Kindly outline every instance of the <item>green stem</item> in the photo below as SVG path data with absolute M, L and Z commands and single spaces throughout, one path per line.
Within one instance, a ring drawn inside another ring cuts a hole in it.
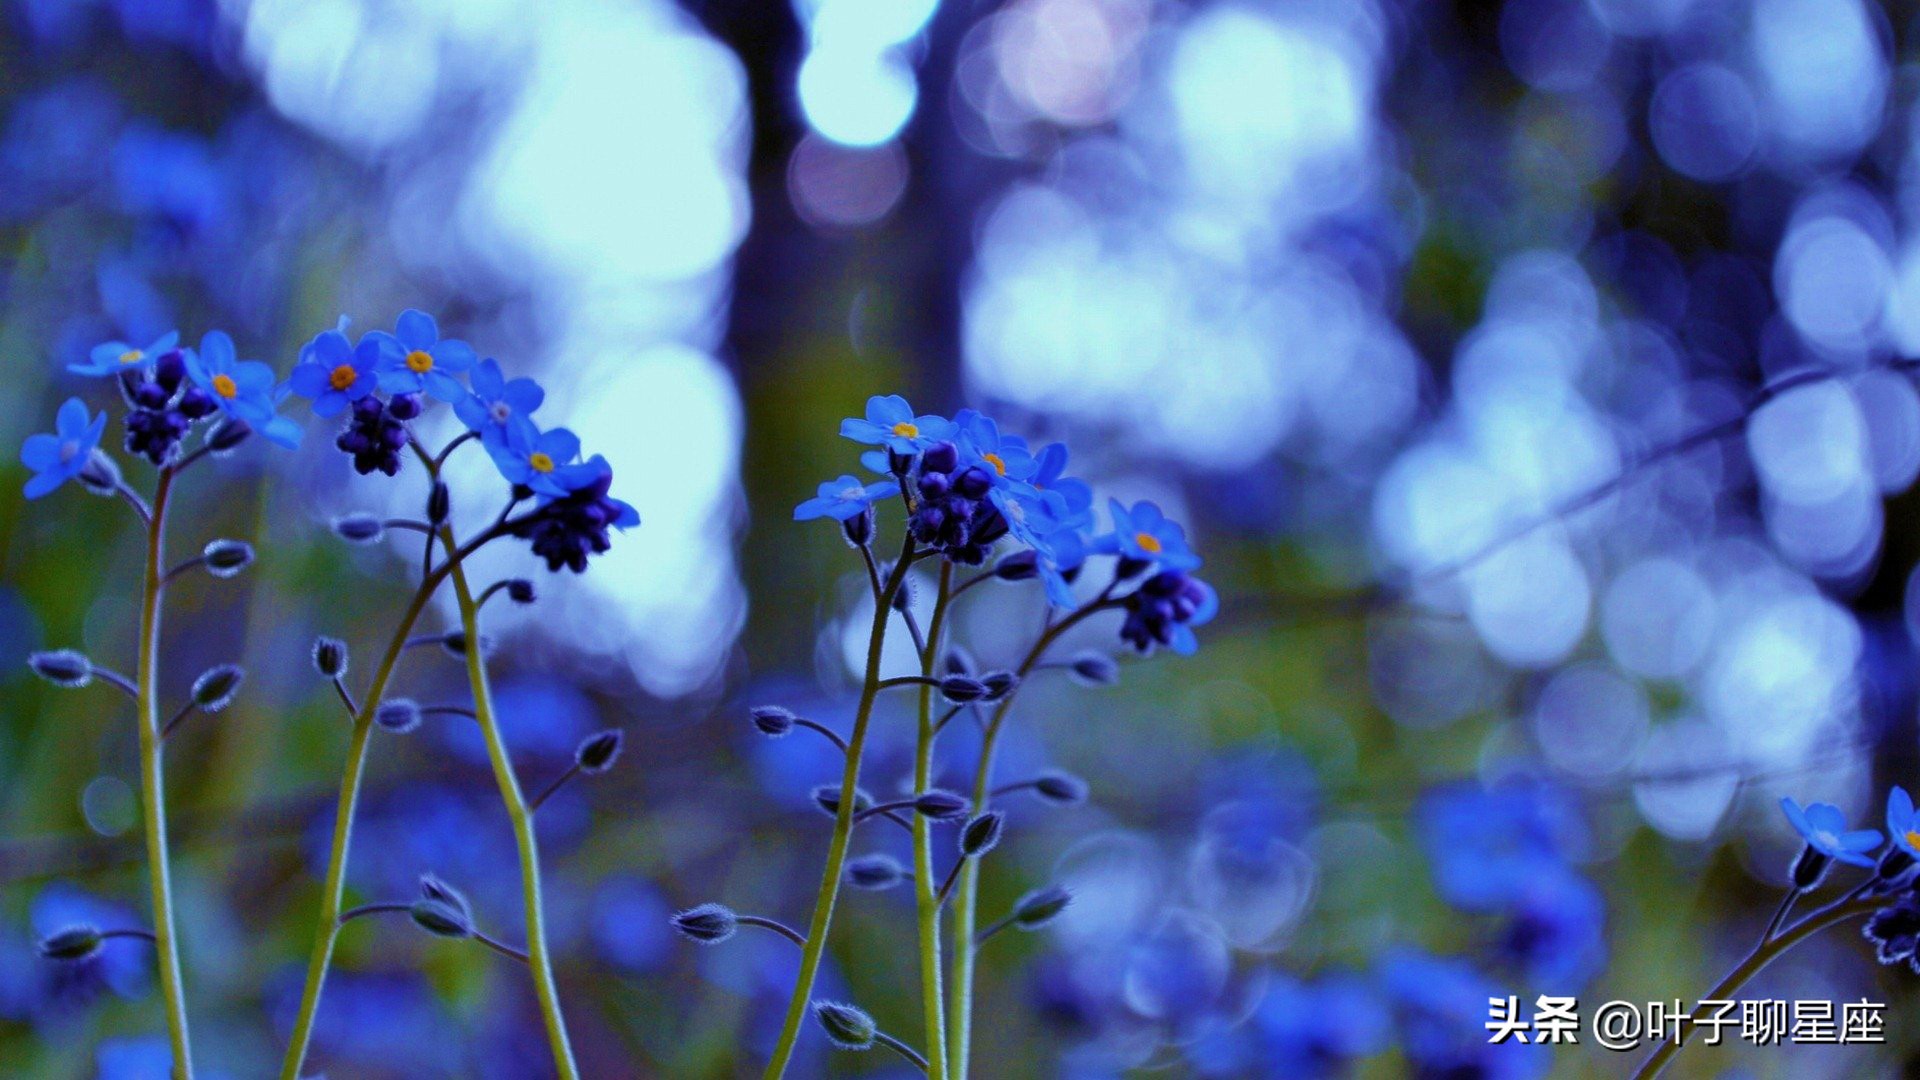
M 192 1075 L 190 1043 L 172 893 L 165 812 L 163 755 L 157 685 L 157 674 L 164 568 L 164 529 L 174 469 L 161 469 L 149 519 L 136 679 L 144 831 L 149 865 L 160 982 L 168 1028 L 175 1080 L 188 1080 Z
M 459 560 L 459 551 L 450 528 L 441 529 L 441 540 L 446 549 L 463 632 L 468 643 L 465 656 L 475 715 L 485 742 L 497 784 L 511 822 L 517 845 L 526 924 L 527 957 L 555 1065 L 562 1080 L 577 1080 L 579 1074 L 562 1015 L 545 928 L 539 855 L 533 813 L 521 789 L 495 715 L 479 632 L 477 603 Z
M 937 892 L 933 864 L 931 820 L 923 814 L 913 815 L 914 886 L 916 902 L 927 1063 L 924 1068 L 931 1080 L 946 1080 L 947 1055 L 941 968 L 940 913 L 945 894 Z M 931 785 L 932 752 L 935 740 L 931 685 L 923 682 L 919 687 L 914 792 L 923 794 Z M 951 592 L 952 563 L 942 560 L 935 605 L 921 657 L 921 674 L 930 679 L 937 659 Z
M 1725 1001 L 1777 957 L 1804 939 L 1845 920 L 1873 912 L 1886 905 L 1892 897 L 1877 897 L 1869 899 L 1848 900 L 1817 911 L 1775 937 L 1764 939 L 1723 979 L 1702 997 L 1702 1001 Z M 1634 1075 L 1633 1080 L 1650 1080 L 1658 1076 L 1685 1044 L 1681 1041 L 1665 1040 L 1653 1052 Z M 1694 1026 L 1706 1013 L 1705 1005 L 1696 1007 L 1687 1019 L 1685 1026 Z
M 949 1007 L 948 1040 L 949 1080 L 965 1080 L 969 1064 L 972 1003 L 976 955 L 980 943 L 976 936 L 980 859 L 967 859 L 960 868 L 952 931 L 953 968 Z M 1092 614 L 1118 606 L 1110 597 L 1112 585 L 1097 598 L 1048 627 L 1037 639 L 1016 670 L 1021 682 L 998 703 L 986 726 L 972 794 L 974 814 L 986 811 L 992 795 L 992 774 L 998 737 L 1020 687 L 1057 638 Z
M 817 894 L 798 973 L 778 1040 L 764 1075 L 767 1080 L 783 1077 L 794 1053 L 800 1031 L 810 1008 L 813 987 L 824 953 L 853 827 L 855 797 L 840 798 L 821 882 Z M 862 691 L 847 746 L 841 792 L 857 792 L 863 750 L 874 702 L 879 690 L 882 653 L 893 593 L 898 589 L 911 562 L 913 547 L 910 536 L 891 575 L 876 595 Z

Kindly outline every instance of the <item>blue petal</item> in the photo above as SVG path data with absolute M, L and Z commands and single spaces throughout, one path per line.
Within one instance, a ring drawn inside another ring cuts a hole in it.
M 22 465 L 34 472 L 43 472 L 60 464 L 60 449 L 62 440 L 53 434 L 37 433 L 27 437 L 21 446 L 20 459 Z
M 232 338 L 223 331 L 213 330 L 203 335 L 199 349 L 200 360 L 208 371 L 217 373 L 223 371 L 234 362 L 236 354 Z
M 84 437 L 90 424 L 90 418 L 87 408 L 78 397 L 67 399 L 58 410 L 55 427 L 56 433 L 64 439 L 80 439 Z
M 557 463 L 571 462 L 580 455 L 580 442 L 577 436 L 566 428 L 557 428 L 541 434 L 536 445 L 539 450 L 547 454 Z
M 473 368 L 469 377 L 471 385 L 476 394 L 490 401 L 501 398 L 504 393 L 505 381 L 497 360 L 488 358 L 478 362 Z
M 1780 801 L 1781 809 L 1793 827 L 1803 838 L 1808 837 L 1815 831 L 1809 821 L 1805 812 L 1791 797 L 1783 797 Z
M 536 411 L 544 401 L 544 390 L 532 379 L 523 377 L 511 380 L 497 396 L 511 407 L 516 414 L 529 415 Z
M 899 395 L 871 396 L 867 403 L 865 414 L 867 421 L 878 427 L 891 429 L 895 424 L 912 421 L 913 417 L 912 409 L 906 400 Z
M 429 315 L 416 309 L 407 309 L 401 313 L 397 321 L 395 335 L 407 350 L 429 350 L 439 339 L 436 321 Z
M 63 471 L 56 469 L 40 473 L 29 479 L 24 486 L 23 493 L 26 498 L 31 500 L 40 498 L 59 488 L 68 478 Z
M 463 372 L 474 366 L 477 360 L 476 352 L 464 341 L 450 339 L 438 342 L 430 351 L 435 360 L 436 367 L 443 367 L 454 373 Z

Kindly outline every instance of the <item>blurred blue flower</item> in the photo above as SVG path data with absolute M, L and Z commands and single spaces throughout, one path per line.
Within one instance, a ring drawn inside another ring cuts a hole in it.
M 802 502 L 794 509 L 794 521 L 802 521 L 828 517 L 840 521 L 845 521 L 865 511 L 872 503 L 898 491 L 898 485 L 891 481 L 880 481 L 865 485 L 853 475 L 843 475 L 838 480 L 820 483 L 816 497 Z
M 1886 824 L 1891 841 L 1909 854 L 1920 858 L 1920 816 L 1909 793 L 1902 787 L 1895 785 L 1889 791 L 1886 810 Z
M 1566 870 L 1540 873 L 1523 886 L 1512 914 L 1497 940 L 1500 954 L 1519 968 L 1531 984 L 1554 993 L 1570 993 L 1583 987 L 1604 968 L 1607 956 L 1604 928 L 1605 903 L 1597 887 L 1578 875 Z
M 1449 903 L 1466 911 L 1484 913 L 1509 909 L 1537 877 L 1563 870 L 1566 861 L 1559 842 L 1563 832 L 1563 809 L 1544 786 L 1515 782 L 1491 789 L 1471 781 L 1436 786 L 1422 796 L 1416 808 L 1417 826 L 1440 895 Z
M 1129 509 L 1117 500 L 1110 500 L 1109 509 L 1114 531 L 1095 540 L 1095 550 L 1167 569 L 1186 570 L 1197 568 L 1202 562 L 1188 546 L 1183 527 L 1167 518 L 1155 503 L 1142 500 Z
M 663 965 L 675 952 L 675 939 L 668 920 L 674 909 L 657 887 L 641 878 L 619 877 L 603 883 L 594 896 L 592 933 L 597 955 L 629 971 L 652 971 Z
M 153 950 L 141 941 L 115 941 L 80 961 L 48 961 L 34 954 L 29 963 L 35 965 L 41 979 L 36 1015 L 48 1016 L 84 1007 L 106 991 L 128 999 L 141 996 L 150 990 Z M 46 886 L 31 902 L 29 925 L 36 940 L 79 922 L 106 929 L 138 927 L 143 924 L 129 907 L 94 896 L 69 885 L 56 883 Z
M 150 367 L 155 359 L 175 347 L 178 341 L 177 332 L 168 332 L 143 349 L 118 340 L 108 342 L 95 346 L 91 351 L 87 362 L 68 364 L 68 371 L 89 376 L 116 376 L 127 370 Z
M 1403 1051 L 1416 1076 L 1470 1076 L 1485 1080 L 1526 1080 L 1543 1075 L 1551 1064 L 1551 1050 L 1539 1044 L 1510 1041 L 1488 1043 L 1486 1026 L 1489 999 L 1504 999 L 1504 990 L 1463 961 L 1436 958 L 1416 951 L 1404 949 L 1389 956 L 1381 963 L 1382 976 L 1400 1028 Z
M 369 334 L 355 347 L 341 329 L 319 333 L 301 351 L 298 362 L 290 373 L 288 384 L 293 393 L 311 399 L 313 412 L 324 419 L 339 415 L 350 404 L 374 392 L 377 380 L 375 369 L 381 354 L 379 343 Z
M 155 219 L 170 230 L 191 237 L 231 218 L 229 179 L 214 158 L 208 142 L 196 136 L 137 122 L 122 133 L 114 148 L 112 165 L 117 198 L 121 209 L 133 216 Z
M 1285 973 L 1274 973 L 1245 1023 L 1204 1042 L 1193 1057 L 1203 1073 L 1278 1079 L 1322 1080 L 1349 1075 L 1355 1061 L 1385 1049 L 1390 1026 L 1386 1008 L 1377 991 L 1352 973 L 1332 973 L 1309 982 Z
M 378 371 L 380 390 L 390 393 L 412 393 L 424 390 L 441 401 L 458 402 L 467 396 L 467 391 L 455 377 L 473 367 L 476 361 L 475 351 L 465 341 L 441 338 L 434 317 L 416 309 L 408 309 L 400 313 L 393 336 L 375 333 L 381 342 L 382 350 Z
M 1192 629 L 1210 622 L 1218 611 L 1217 593 L 1209 584 L 1180 570 L 1163 570 L 1145 581 L 1123 601 L 1126 614 L 1119 636 L 1142 654 L 1150 653 L 1156 645 L 1165 645 L 1178 655 L 1191 655 L 1198 650 L 1198 640 Z
M 497 360 L 489 358 L 476 363 L 470 374 L 471 393 L 460 396 L 454 402 L 455 412 L 462 422 L 490 445 L 505 443 L 509 430 L 518 429 L 530 436 L 532 432 L 531 416 L 544 401 L 544 390 L 531 378 L 522 377 L 506 380 Z
M 849 418 L 842 421 L 840 435 L 860 443 L 883 446 L 900 455 L 912 455 L 935 441 L 951 438 L 956 430 L 955 422 L 932 414 L 916 416 L 908 402 L 899 395 L 869 397 L 864 419 Z
M 91 417 L 80 398 L 69 398 L 56 413 L 55 434 L 38 433 L 28 436 L 23 443 L 20 455 L 21 463 L 34 473 L 24 486 L 24 494 L 29 499 L 39 499 L 80 474 L 86 467 L 103 434 L 107 419 L 105 411 Z
M 1033 455 L 1034 471 L 1026 480 L 1035 490 L 1058 494 L 1068 514 L 1077 514 L 1090 511 L 1093 497 L 1092 488 L 1084 481 L 1063 476 L 1069 458 L 1067 446 L 1055 441 L 1043 447 Z
M 1875 861 L 1869 856 L 1882 842 L 1881 833 L 1872 829 L 1849 830 L 1844 813 L 1833 804 L 1815 803 L 1803 809 L 1791 798 L 1782 798 L 1780 806 L 1790 822 L 1808 846 L 1833 859 L 1861 867 L 1871 867 Z

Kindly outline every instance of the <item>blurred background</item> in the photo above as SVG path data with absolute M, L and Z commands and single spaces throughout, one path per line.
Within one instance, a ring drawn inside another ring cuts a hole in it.
M 1920 195 L 1915 6 L 1859 0 L 684 0 L 0 0 L 0 445 L 15 447 L 73 393 L 107 405 L 110 387 L 63 371 L 98 341 L 220 328 L 285 373 L 300 343 L 347 312 L 366 330 L 413 306 L 551 390 L 544 413 L 608 456 L 645 521 L 581 578 L 539 574 L 536 607 L 489 610 L 505 725 L 526 782 L 560 771 L 582 734 L 618 724 L 629 749 L 614 773 L 560 794 L 541 817 L 562 994 L 588 1076 L 740 1076 L 765 1060 L 795 961 L 770 934 L 702 950 L 670 938 L 667 914 L 704 899 L 804 923 L 829 830 L 806 793 L 837 774 L 825 742 L 759 740 L 745 706 L 773 702 L 844 727 L 865 623 L 863 573 L 830 529 L 788 520 L 819 480 L 858 470 L 836 426 L 874 393 L 903 392 L 925 412 L 979 406 L 1033 439 L 1063 438 L 1102 494 L 1154 499 L 1186 523 L 1225 604 L 1199 655 L 1129 665 L 1116 689 L 1029 688 L 1000 761 L 1009 780 L 1050 765 L 1087 777 L 1093 801 L 1065 812 L 1012 801 L 1012 834 L 983 875 L 988 918 L 1037 883 L 1069 883 L 1080 902 L 1049 931 L 1001 938 L 984 954 L 976 1058 L 982 1076 L 1623 1075 L 1634 1058 L 1582 1047 L 1489 1052 L 1486 996 L 1696 999 L 1761 930 L 1797 845 L 1776 800 L 1829 800 L 1871 825 L 1889 783 L 1920 784 L 1914 641 L 1920 633 L 1920 396 L 1897 362 L 1920 351 Z M 299 453 L 246 452 L 195 477 L 173 542 L 249 537 L 263 558 L 236 582 L 185 582 L 173 594 L 167 687 L 227 659 L 251 672 L 238 704 L 183 731 L 169 758 L 189 997 L 207 1075 L 266 1076 L 283 1047 L 310 941 L 345 738 L 337 703 L 307 665 L 315 634 L 345 636 L 364 662 L 391 632 L 417 551 L 342 547 L 324 529 L 334 513 L 419 506 L 420 476 L 357 478 L 314 419 Z M 76 918 L 145 925 L 134 728 L 117 696 L 55 691 L 26 674 L 27 651 L 68 645 L 130 667 L 138 548 L 123 508 L 72 490 L 27 507 L 11 449 L 0 472 L 0 1075 L 150 1077 L 166 1058 L 148 953 L 128 947 L 76 968 L 41 962 L 34 937 Z M 344 932 L 311 1060 L 333 1077 L 539 1077 L 548 1067 L 525 975 L 483 951 L 369 919 Z M 348 883 L 353 900 L 404 897 L 427 869 L 468 890 L 484 923 L 518 939 L 511 835 L 473 732 L 437 723 L 376 744 Z M 1911 980 L 1844 931 L 1804 945 L 1750 988 L 1759 997 L 1892 1002 L 1884 1047 L 1690 1048 L 1687 1075 L 1896 1075 L 1915 1057 Z M 845 895 L 823 986 L 918 1039 L 911 903 L 904 892 Z M 1022 649 L 1035 598 L 1011 587 L 979 593 L 959 632 L 990 665 Z M 891 793 L 911 769 L 908 723 L 882 710 L 866 779 Z M 809 1029 L 800 1075 L 899 1075 L 883 1056 L 835 1054 Z M 461 695 L 461 672 L 423 656 L 401 680 L 423 702 Z M 942 747 L 949 786 L 972 758 L 964 733 Z M 485 460 L 468 455 L 455 491 L 485 492 Z M 535 571 L 517 546 L 478 577 Z M 1120 651 L 1112 625 L 1068 643 Z

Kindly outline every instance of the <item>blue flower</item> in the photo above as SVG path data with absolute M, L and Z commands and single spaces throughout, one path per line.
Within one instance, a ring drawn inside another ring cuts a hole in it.
M 1474 781 L 1440 785 L 1423 794 L 1417 805 L 1418 832 L 1441 897 L 1451 905 L 1474 914 L 1509 910 L 1521 901 L 1531 881 L 1566 870 L 1562 839 L 1576 835 L 1577 821 L 1552 787 L 1515 781 L 1489 789 Z
M 1064 443 L 1054 442 L 1043 447 L 1033 455 L 1034 471 L 1026 480 L 1036 490 L 1057 494 L 1070 512 L 1076 514 L 1090 511 L 1092 503 L 1092 489 L 1085 481 L 1063 476 L 1068 458 L 1068 452 Z
M 1844 813 L 1836 806 L 1824 803 L 1815 803 L 1803 809 L 1791 798 L 1782 798 L 1781 807 L 1790 822 L 1809 847 L 1835 860 L 1862 867 L 1870 867 L 1875 864 L 1869 854 L 1880 846 L 1883 838 L 1877 830 L 1848 830 Z
M 1499 953 L 1516 964 L 1534 986 L 1565 988 L 1569 993 L 1582 987 L 1606 965 L 1605 904 L 1599 890 L 1586 879 L 1564 868 L 1538 874 L 1523 886 L 1511 917 L 1496 939 Z
M 210 394 L 220 410 L 227 415 L 259 428 L 266 428 L 274 418 L 274 397 L 275 379 L 272 369 L 261 361 L 238 361 L 232 339 L 224 332 L 216 330 L 204 335 L 198 351 L 186 353 L 187 372 L 195 384 Z
M 161 355 L 173 349 L 179 340 L 177 332 L 168 332 L 143 349 L 118 340 L 96 345 L 91 351 L 88 362 L 68 364 L 68 371 L 78 374 L 92 376 L 108 376 L 148 366 Z
M 470 376 L 472 392 L 456 399 L 453 404 L 456 414 L 465 425 L 490 443 L 504 443 L 511 428 L 519 427 L 529 432 L 532 427 L 530 417 L 544 401 L 544 390 L 531 378 L 505 379 L 497 361 L 489 357 L 473 367 Z
M 549 498 L 558 498 L 592 484 L 598 477 L 598 468 L 591 463 L 579 463 L 580 441 L 571 431 L 560 427 L 546 432 L 536 432 L 529 423 L 526 429 L 509 428 L 506 438 L 497 445 L 487 443 L 487 448 L 502 476 L 511 483 L 529 488 L 537 494 Z
M 381 354 L 379 342 L 371 334 L 364 337 L 357 347 L 351 344 L 343 332 L 339 329 L 320 333 L 301 350 L 299 362 L 291 371 L 288 384 L 294 393 L 311 399 L 314 413 L 324 418 L 336 417 L 351 403 L 373 393 L 377 380 L 375 369 Z
M 1899 786 L 1895 786 L 1889 792 L 1886 810 L 1886 822 L 1889 835 L 1894 843 L 1910 855 L 1920 858 L 1920 816 L 1909 793 Z
M 585 572 L 590 556 L 608 551 L 612 542 L 607 528 L 627 529 L 639 525 L 640 517 L 634 507 L 609 495 L 613 469 L 602 456 L 596 455 L 584 464 L 570 467 L 570 471 L 583 478 L 576 487 L 551 500 L 512 529 L 512 535 L 529 540 L 534 554 L 546 561 L 550 571 L 556 572 L 564 566 L 578 573 Z
M 863 485 L 859 479 L 851 475 L 844 475 L 836 480 L 820 483 L 816 497 L 797 504 L 794 513 L 794 520 L 801 521 L 827 517 L 840 521 L 846 521 L 863 512 L 874 502 L 898 490 L 898 485 L 890 481 L 880 481 Z
M 441 338 L 435 320 L 424 312 L 409 308 L 398 317 L 394 335 L 372 334 L 381 342 L 382 352 L 379 368 L 379 386 L 387 393 L 412 393 L 424 390 L 442 401 L 457 402 L 467 396 L 467 391 L 454 376 L 474 366 L 476 359 L 475 351 L 464 341 Z
M 1114 531 L 1096 541 L 1096 550 L 1139 562 L 1174 570 L 1190 570 L 1198 567 L 1202 560 L 1189 549 L 1182 526 L 1166 518 L 1158 506 L 1150 501 L 1137 502 L 1130 510 L 1117 500 L 1110 500 L 1110 512 Z
M 1027 480 L 1035 471 L 1035 463 L 1024 439 L 1002 434 L 994 420 L 972 409 L 962 409 L 953 422 L 959 429 L 959 442 L 969 461 L 978 461 L 990 466 L 996 485 Z
M 103 434 L 107 419 L 105 411 L 96 416 L 90 416 L 83 402 L 77 398 L 69 398 L 57 412 L 54 434 L 35 433 L 24 441 L 20 455 L 22 464 L 35 473 L 25 484 L 24 493 L 27 498 L 36 499 L 50 493 L 83 471 Z
M 909 403 L 899 395 L 869 397 L 864 419 L 849 418 L 842 421 L 840 435 L 860 443 L 883 446 L 901 455 L 912 455 L 935 441 L 951 438 L 955 434 L 956 426 L 953 421 L 934 415 L 915 415 Z
M 1551 1049 L 1537 1043 L 1521 1043 L 1511 1040 L 1490 1044 L 1486 1027 L 1490 999 L 1505 1000 L 1504 989 L 1461 960 L 1435 958 L 1409 949 L 1391 955 L 1381 963 L 1382 976 L 1402 1032 L 1402 1050 L 1417 1076 L 1472 1076 L 1488 1080 L 1526 1080 L 1546 1074 L 1552 1063 Z
M 1191 655 L 1198 650 L 1198 640 L 1192 629 L 1207 623 L 1216 615 L 1219 607 L 1217 595 L 1211 586 L 1181 570 L 1164 570 L 1149 578 L 1124 600 L 1125 617 L 1120 636 L 1142 654 L 1150 653 L 1155 645 L 1165 645 L 1179 655 Z
M 1071 581 L 1086 560 L 1091 542 L 1086 532 L 1092 521 L 1090 512 L 1073 510 L 1066 496 L 1057 490 L 1038 490 L 1023 484 L 992 490 L 988 498 L 1000 511 L 1014 537 L 1031 548 L 1050 603 L 1061 608 L 1072 607 Z

